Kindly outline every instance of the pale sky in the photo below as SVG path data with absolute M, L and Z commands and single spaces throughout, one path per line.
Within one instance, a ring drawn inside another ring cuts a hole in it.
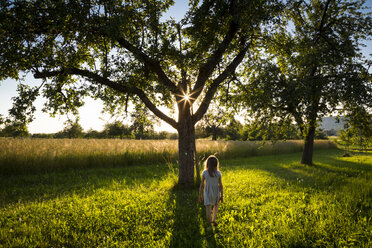
M 114 120 L 107 114 L 104 115 L 101 113 L 102 109 L 102 101 L 96 101 L 90 98 L 85 98 L 85 105 L 79 109 L 80 117 L 80 124 L 86 132 L 90 129 L 101 131 L 106 123 Z M 29 131 L 31 133 L 54 133 L 63 129 L 64 123 L 68 118 L 65 116 L 57 116 L 54 118 L 50 117 L 48 113 L 41 112 L 41 110 L 45 101 L 42 97 L 38 97 L 35 103 L 37 110 L 35 114 L 35 120 L 28 125 Z M 12 97 L 16 96 L 17 81 L 8 79 L 4 81 L 0 81 L 0 114 L 4 116 L 8 116 L 8 111 L 12 106 Z M 168 19 L 169 15 L 179 21 L 184 15 L 188 7 L 188 0 L 176 0 L 175 3 L 164 17 Z M 164 122 L 161 122 L 161 126 L 155 126 L 155 131 L 163 131 L 161 130 L 176 132 L 176 130 Z M 32 86 L 41 84 L 41 80 L 34 79 L 32 75 L 26 75 L 26 82 Z M 372 53 L 372 41 L 366 42 L 367 48 L 363 48 L 363 52 L 366 56 Z M 366 5 L 372 8 L 372 0 L 368 0 Z

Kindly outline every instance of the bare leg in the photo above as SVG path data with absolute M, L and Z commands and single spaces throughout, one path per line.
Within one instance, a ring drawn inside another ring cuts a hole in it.
M 212 222 L 215 222 L 218 210 L 218 204 L 217 202 L 214 206 L 213 211 L 213 217 Z
M 205 206 L 206 208 L 206 217 L 208 225 L 211 225 L 211 206 Z

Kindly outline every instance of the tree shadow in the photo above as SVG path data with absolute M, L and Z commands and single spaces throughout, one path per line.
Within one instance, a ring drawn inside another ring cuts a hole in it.
M 92 195 L 99 189 L 112 187 L 129 188 L 141 185 L 146 186 L 154 182 L 154 180 L 159 180 L 168 175 L 169 169 L 162 165 L 150 165 L 146 166 L 136 166 L 107 168 L 85 169 L 72 169 L 65 172 L 58 172 L 39 174 L 6 176 L 0 175 L 0 207 L 2 207 L 20 202 L 28 202 L 52 200 L 56 198 L 71 195 L 77 195 L 83 197 L 87 197 Z
M 327 167 L 323 164 L 316 164 L 317 167 L 325 171 L 326 172 L 338 173 L 342 173 L 347 175 L 351 177 L 359 175 L 361 173 L 367 173 L 372 171 L 372 164 L 365 163 L 360 160 L 361 161 L 346 161 L 341 159 L 341 157 L 328 157 L 327 160 Z M 370 156 L 372 155 L 364 154 L 359 154 L 356 156 L 361 157 L 366 156 Z
M 198 201 L 198 187 L 197 185 L 186 188 L 176 184 L 170 192 L 169 200 L 169 204 L 174 204 L 175 208 L 174 212 L 172 237 L 170 243 L 170 247 L 205 247 L 203 246 L 212 247 L 218 247 L 215 238 L 215 233 L 219 230 L 206 227 L 205 216 L 205 208 Z
M 315 161 L 313 165 L 308 165 L 300 164 L 299 160 L 289 159 L 286 155 L 278 156 L 274 163 L 268 164 L 261 164 L 255 167 L 255 168 L 266 171 L 275 176 L 282 179 L 286 182 L 296 183 L 298 186 L 310 188 L 315 188 L 318 190 L 329 190 L 329 186 L 335 187 L 342 186 L 352 183 L 357 183 L 344 180 L 345 178 L 358 177 L 362 175 L 371 172 L 372 168 L 372 165 L 362 162 L 346 161 L 334 154 L 321 153 L 316 156 Z
M 202 247 L 202 242 L 200 230 L 200 209 L 197 202 L 198 198 L 196 186 L 185 188 L 177 184 L 170 190 L 169 203 L 175 205 L 174 212 L 172 237 L 170 243 L 170 247 Z

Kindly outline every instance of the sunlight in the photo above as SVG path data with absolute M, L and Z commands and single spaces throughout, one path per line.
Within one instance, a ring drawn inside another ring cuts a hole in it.
M 177 94 L 177 95 L 179 98 L 178 102 L 182 102 L 187 103 L 185 102 L 191 103 L 195 100 L 191 95 L 193 94 L 191 93 L 187 93 L 182 90 L 182 94 Z
M 183 97 L 183 98 L 185 101 L 189 101 L 190 97 L 188 94 L 185 94 Z
M 176 95 L 178 99 L 177 98 L 177 102 L 178 104 L 182 103 L 183 107 L 184 110 L 187 105 L 192 108 L 192 106 L 195 100 L 194 96 L 193 98 L 193 93 L 191 92 L 188 93 L 181 90 L 181 94 L 178 94 Z M 192 109 L 191 111 L 193 111 Z

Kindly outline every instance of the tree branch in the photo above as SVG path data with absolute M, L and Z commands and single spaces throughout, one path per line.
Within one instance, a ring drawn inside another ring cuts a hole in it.
M 151 58 L 147 55 L 139 48 L 135 46 L 128 41 L 122 37 L 113 35 L 106 30 L 111 30 L 105 26 L 103 26 L 99 28 L 92 27 L 91 31 L 110 39 L 118 42 L 121 47 L 126 49 L 131 52 L 134 56 L 158 76 L 159 81 L 167 87 L 174 94 L 180 94 L 181 91 L 178 88 L 169 78 L 165 73 L 161 67 L 159 62 Z M 117 34 L 120 34 L 120 31 L 117 31 Z
M 167 86 L 170 91 L 174 94 L 180 94 L 180 92 L 176 85 L 171 81 L 162 69 L 158 61 L 156 61 L 147 56 L 144 52 L 139 49 L 123 38 L 121 37 L 117 39 L 118 43 L 124 48 L 131 52 L 138 59 L 143 62 L 145 66 L 146 66 L 150 69 L 155 73 L 157 74 L 159 81 L 160 82 Z
M 211 101 L 219 85 L 229 76 L 235 73 L 235 71 L 237 67 L 242 61 L 250 45 L 248 45 L 242 49 L 234 59 L 225 69 L 211 84 L 201 104 L 198 109 L 193 116 L 193 121 L 195 125 L 203 116 L 206 112 Z
M 325 7 L 323 12 L 321 21 L 319 25 L 318 32 L 319 32 L 317 37 L 316 38 L 315 42 L 318 42 L 321 36 L 322 36 L 323 28 L 325 22 L 326 16 L 330 2 L 330 0 L 328 0 L 326 3 Z
M 155 106 L 142 90 L 136 88 L 135 93 L 142 101 L 150 111 L 151 111 L 158 117 L 173 127 L 173 128 L 178 129 L 178 124 L 175 120 L 171 118 L 166 115 Z
M 132 93 L 137 95 L 143 102 L 146 106 L 151 111 L 158 117 L 176 129 L 178 125 L 176 121 L 165 114 L 156 107 L 146 95 L 143 91 L 135 87 L 128 87 L 124 85 L 114 82 L 96 73 L 86 70 L 75 68 L 67 68 L 62 70 L 54 71 L 46 71 L 40 72 L 38 71 L 34 73 L 34 78 L 45 78 L 57 76 L 61 74 L 77 75 L 81 76 L 86 77 L 100 84 L 111 88 L 121 93 Z
M 34 73 L 34 77 L 37 79 L 48 78 L 57 76 L 62 74 L 75 75 L 86 77 L 102 85 L 104 85 L 122 93 L 133 93 L 132 89 L 124 85 L 118 84 L 96 73 L 86 70 L 75 68 L 64 68 L 64 69 L 53 71 L 41 71 L 43 72 L 38 71 Z
M 207 79 L 209 78 L 217 64 L 219 63 L 224 53 L 232 41 L 236 34 L 239 28 L 238 22 L 236 24 L 237 14 L 237 0 L 232 0 L 230 7 L 230 13 L 232 14 L 232 18 L 230 22 L 229 28 L 223 40 L 220 44 L 217 50 L 208 58 L 207 62 L 200 67 L 199 74 L 193 89 L 190 95 L 193 103 L 201 93 Z

